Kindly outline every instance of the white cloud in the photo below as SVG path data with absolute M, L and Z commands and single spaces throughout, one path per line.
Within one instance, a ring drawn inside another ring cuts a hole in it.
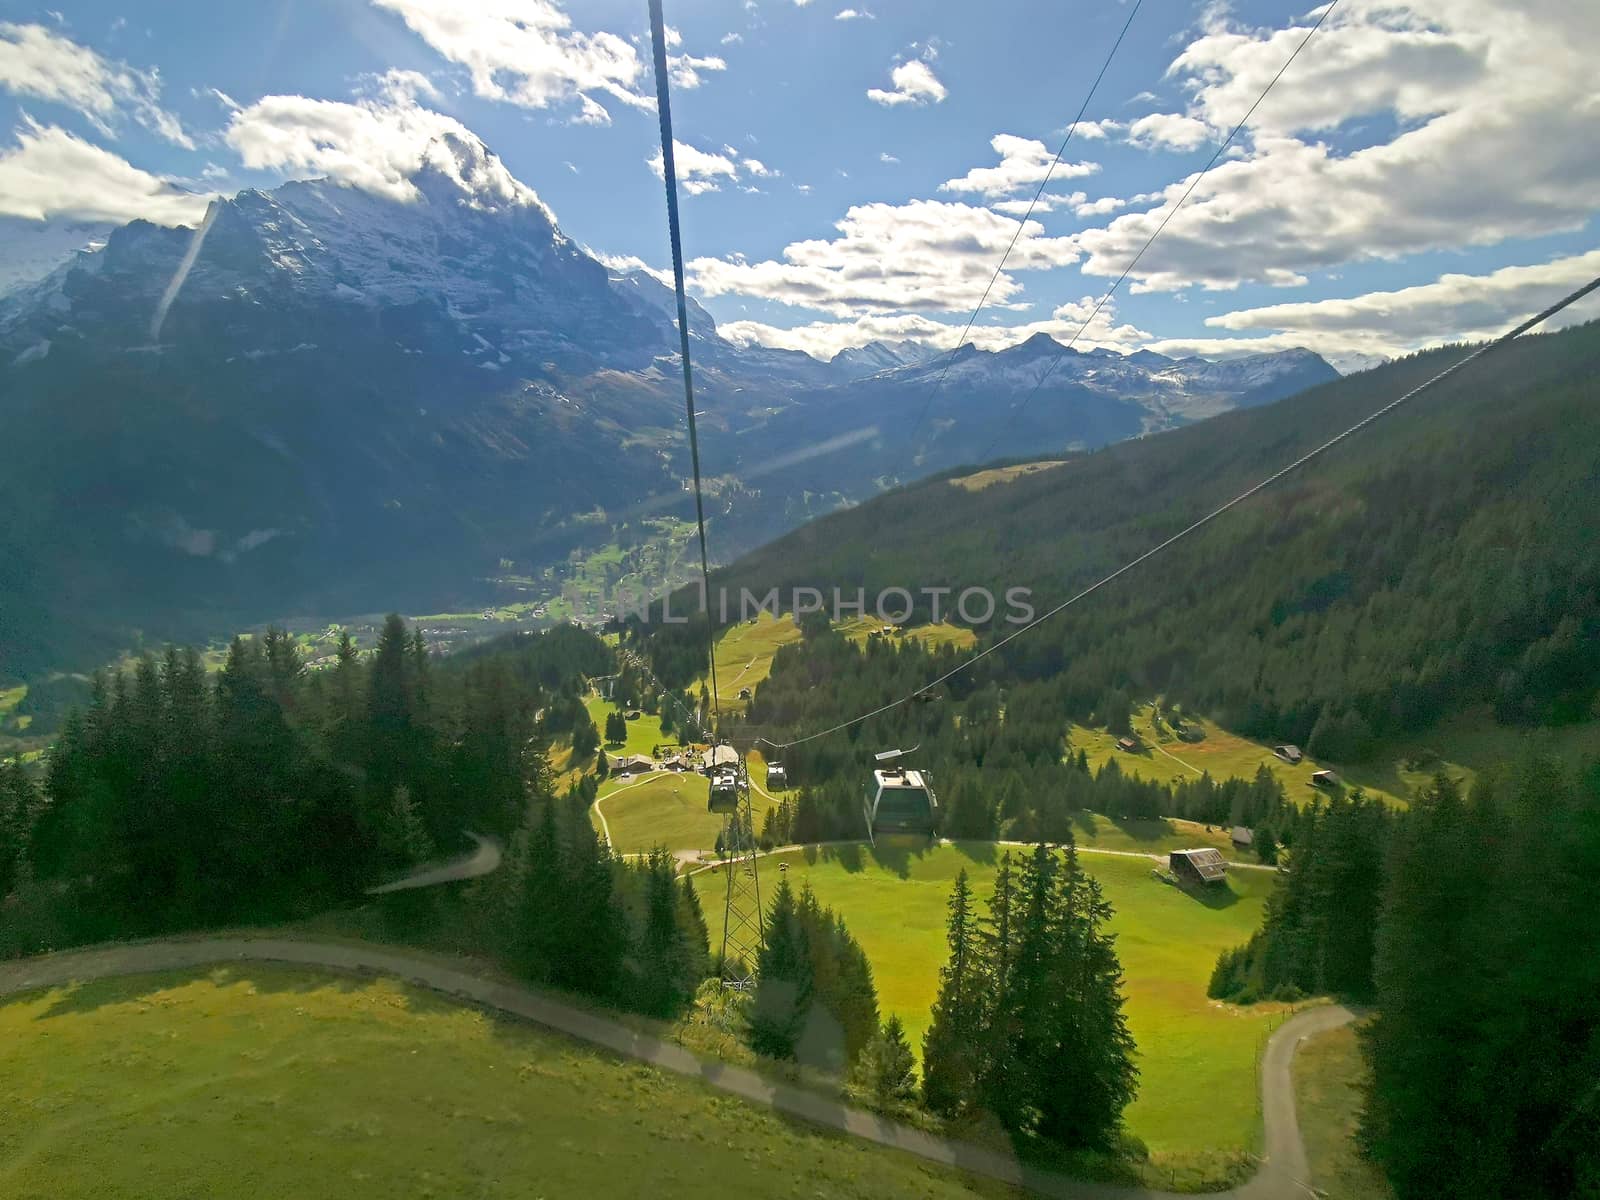
M 735 159 L 727 154 L 702 151 L 691 145 L 674 139 L 674 160 L 679 186 L 691 196 L 719 190 L 719 180 L 726 179 L 731 182 L 737 178 L 738 168 Z M 647 163 L 658 178 L 664 178 L 664 158 L 658 148 Z
M 1308 346 L 1331 357 L 1375 354 L 1394 356 L 1436 344 L 1493 337 L 1600 274 L 1600 249 L 1535 265 L 1506 267 L 1485 275 L 1445 274 L 1432 283 L 1350 298 L 1273 305 L 1236 311 L 1208 318 L 1206 326 L 1233 331 L 1271 330 L 1267 339 L 1248 338 L 1250 346 L 1264 340 Z M 1590 297 L 1560 314 L 1548 327 L 1555 328 L 1600 317 L 1600 298 Z
M 1213 139 L 1212 131 L 1204 121 L 1186 115 L 1166 113 L 1156 113 L 1137 118 L 1128 127 L 1128 142 L 1146 148 L 1186 151 L 1192 150 Z
M 669 77 L 673 86 L 682 89 L 691 89 L 699 87 L 703 81 L 701 71 L 712 72 L 725 71 L 727 64 L 723 58 L 716 56 L 697 57 L 685 54 L 668 56 Z
M 1600 58 L 1600 25 L 1584 7 L 1551 0 L 1344 0 L 1259 110 L 1240 140 L 1246 154 L 1217 165 L 1136 268 L 1140 289 L 1230 288 L 1247 281 L 1288 283 L 1343 263 L 1465 247 L 1580 228 L 1594 215 L 1600 188 L 1600 156 L 1592 152 L 1600 105 L 1592 64 Z M 1189 116 L 1215 129 L 1232 127 L 1309 27 L 1273 31 L 1242 28 L 1220 17 L 1178 55 L 1171 71 L 1192 94 Z M 1188 182 L 1169 185 L 1161 208 L 1120 216 L 1107 226 L 1080 234 L 1089 274 L 1119 275 Z M 1364 121 L 1379 139 L 1347 151 L 1348 137 Z
M 640 271 L 652 277 L 667 287 L 675 287 L 675 282 L 671 270 L 653 267 L 638 256 L 609 254 L 585 247 L 586 251 L 610 271 L 617 274 L 625 274 Z
M 1528 267 L 1503 267 L 1487 275 L 1441 275 L 1433 282 L 1394 291 L 1376 291 L 1350 299 L 1330 299 L 1246 309 L 1206 319 L 1206 324 L 1222 330 L 1273 330 L 1355 334 L 1383 339 L 1387 353 L 1466 338 L 1482 338 L 1503 332 L 1520 318 L 1546 307 L 1565 293 L 1600 275 L 1600 249 Z M 1588 299 L 1561 313 L 1558 322 L 1579 323 L 1600 313 L 1600 299 Z
M 390 89 L 386 94 L 347 103 L 289 95 L 267 96 L 234 114 L 225 133 L 225 142 L 237 152 L 246 168 L 328 177 L 341 184 L 408 203 L 420 196 L 412 178 L 426 166 L 450 176 L 478 203 L 537 207 L 554 223 L 554 216 L 533 190 L 515 178 L 499 159 L 487 151 L 472 131 L 456 119 L 421 106 L 401 89 Z
M 593 94 L 609 95 L 626 104 L 648 110 L 654 102 L 638 89 L 645 67 L 632 43 L 614 33 L 573 31 L 571 17 L 553 0 L 383 0 L 370 0 L 375 6 L 397 13 L 408 27 L 445 58 L 467 68 L 476 95 L 529 108 L 544 108 L 586 97 L 585 114 L 603 106 Z
M 1018 227 L 1017 221 L 982 207 L 930 200 L 915 200 L 902 205 L 874 203 L 852 207 L 836 225 L 839 237 L 794 242 L 783 249 L 782 261 L 700 258 L 689 264 L 697 291 L 703 295 L 742 294 L 846 316 L 867 311 L 962 311 L 974 306 Z M 996 308 L 1011 305 L 1021 286 L 1009 272 L 1047 269 L 1073 263 L 1078 255 L 1071 237 L 1046 237 L 1039 222 L 1028 221 L 1011 253 L 1007 271 L 996 280 L 988 302 Z
M 895 66 L 891 72 L 892 90 L 873 88 L 866 92 L 869 99 L 886 106 L 909 104 L 916 106 L 941 102 L 947 97 L 948 92 L 927 63 L 918 59 Z
M 897 164 L 901 161 L 898 157 L 887 152 L 880 152 L 879 158 L 880 162 L 887 164 Z
M 165 179 L 137 168 L 118 156 L 80 139 L 62 129 L 30 122 L 16 131 L 17 147 L 0 153 L 0 214 L 38 221 L 60 218 L 121 224 L 140 218 L 164 225 L 194 225 L 202 219 L 211 197 L 184 191 Z
M 1081 120 L 1073 127 L 1074 137 L 1089 140 L 1099 140 L 1107 138 L 1110 134 L 1125 128 L 1124 124 L 1110 119 L 1101 120 Z M 1064 137 L 1067 131 L 1065 128 L 1061 132 Z
M 947 180 L 939 186 L 941 191 L 981 194 L 988 197 L 1000 197 L 1040 183 L 1048 177 L 1064 179 L 1088 175 L 1100 170 L 1097 163 L 1064 161 L 1052 167 L 1055 155 L 1041 142 L 1008 134 L 999 134 L 991 139 L 991 146 L 1002 158 L 997 167 L 972 168 L 964 177 Z
M 1107 197 L 1091 201 L 1084 192 L 1078 191 L 1065 195 L 1046 193 L 1038 196 L 1036 205 L 1032 197 L 1020 197 L 990 203 L 991 208 L 1011 216 L 1021 216 L 1031 211 L 1035 213 L 1069 210 L 1079 217 L 1103 215 L 1125 206 L 1128 202 L 1118 197 Z
M 742 43 L 743 39 L 742 35 L 737 32 L 729 32 L 720 39 L 720 44 L 725 45 L 730 45 Z
M 752 175 L 759 177 L 774 177 L 782 173 L 767 167 L 761 160 L 746 157 L 743 164 L 745 169 Z
M 866 10 L 859 10 L 852 8 L 846 8 L 837 12 L 834 19 L 838 21 L 867 20 L 876 20 L 875 14 Z
M 80 112 L 106 136 L 114 136 L 113 119 L 125 112 L 143 126 L 168 141 L 190 150 L 195 146 L 177 118 L 159 105 L 161 84 L 158 71 L 140 71 L 124 63 L 108 60 L 92 49 L 80 45 L 42 25 L 0 22 L 0 87 L 15 94 L 61 104 Z

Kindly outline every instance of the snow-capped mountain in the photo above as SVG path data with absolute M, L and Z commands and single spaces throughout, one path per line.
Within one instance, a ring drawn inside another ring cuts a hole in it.
M 544 204 L 475 139 L 446 138 L 430 146 L 412 175 L 370 191 L 317 180 L 216 200 L 197 230 L 133 223 L 0 299 L 0 403 L 10 466 L 0 476 L 0 654 L 39 664 L 64 660 L 53 638 L 64 629 L 106 631 L 106 649 L 126 644 L 126 629 L 188 637 L 291 611 L 339 613 L 407 603 L 427 612 L 504 557 L 534 569 L 635 514 L 680 511 L 687 467 L 673 291 L 649 271 L 612 271 L 563 234 Z M 979 453 L 996 427 L 995 415 L 1030 394 L 1044 365 L 1059 358 L 1051 384 L 993 450 L 1000 454 L 1099 444 L 1156 428 L 1319 377 L 1314 355 L 1252 366 L 1173 363 L 1156 355 L 1076 354 L 1043 337 L 995 354 L 963 347 L 933 404 L 929 387 L 948 356 L 913 342 L 873 343 L 825 362 L 796 351 L 731 344 L 697 303 L 690 310 L 703 461 L 718 483 L 719 550 L 727 554 L 891 483 Z

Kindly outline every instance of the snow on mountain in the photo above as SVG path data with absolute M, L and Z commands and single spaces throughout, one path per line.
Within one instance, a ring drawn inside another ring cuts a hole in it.
M 903 340 L 894 342 L 874 341 L 861 347 L 842 350 L 831 359 L 829 365 L 850 378 L 857 378 L 924 362 L 941 354 L 938 350 L 916 341 Z
M 44 279 L 79 252 L 101 248 L 111 230 L 112 226 L 58 221 L 42 222 L 13 217 L 0 217 L 0 296 Z

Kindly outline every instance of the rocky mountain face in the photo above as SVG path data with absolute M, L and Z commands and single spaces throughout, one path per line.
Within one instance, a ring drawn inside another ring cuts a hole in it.
M 612 272 L 563 235 L 546 207 L 479 143 L 455 138 L 435 143 L 404 196 L 378 195 L 320 180 L 215 202 L 197 231 L 133 222 L 51 272 L 0 295 L 0 419 L 9 451 L 0 491 L 0 678 L 94 660 L 142 632 L 150 638 L 192 637 L 279 615 L 436 607 L 460 598 L 503 557 L 532 568 L 637 517 L 683 510 L 686 467 L 673 292 L 649 272 Z M 707 473 L 719 480 L 714 513 L 724 555 L 899 479 L 972 455 L 1000 407 L 1016 403 L 1060 347 L 1039 338 L 1001 353 L 959 352 L 914 447 L 903 444 L 946 356 L 911 343 L 869 345 L 822 362 L 797 352 L 729 344 L 696 304 L 690 314 Z M 1289 392 L 1333 374 L 1315 355 L 1289 354 L 1223 364 L 1069 352 L 995 454 L 1101 443 Z

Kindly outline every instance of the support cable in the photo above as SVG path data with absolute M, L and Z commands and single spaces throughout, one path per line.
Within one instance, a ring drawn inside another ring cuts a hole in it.
M 715 662 L 715 639 L 711 621 L 709 568 L 690 350 L 690 342 L 678 203 L 678 191 L 671 120 L 665 26 L 661 0 L 649 0 L 649 7 L 663 168 L 676 300 L 701 568 L 702 588 L 702 611 L 705 618 L 714 733 L 720 729 L 721 722 Z

